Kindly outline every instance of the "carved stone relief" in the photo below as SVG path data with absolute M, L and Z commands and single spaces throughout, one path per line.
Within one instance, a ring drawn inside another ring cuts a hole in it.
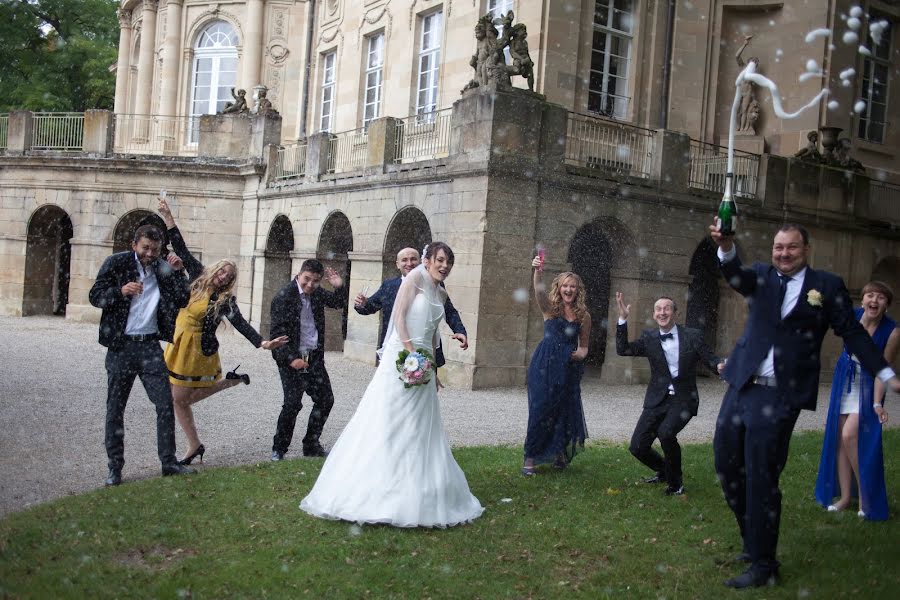
M 365 14 L 357 29 L 356 43 L 358 47 L 363 36 L 362 30 L 365 25 L 375 25 L 384 18 L 386 21 L 384 29 L 385 40 L 389 40 L 391 36 L 391 32 L 393 17 L 391 13 L 385 5 L 380 10 L 376 9 L 371 10 Z

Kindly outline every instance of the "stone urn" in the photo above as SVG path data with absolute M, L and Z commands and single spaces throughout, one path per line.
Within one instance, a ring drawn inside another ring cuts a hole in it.
M 838 127 L 823 127 L 819 129 L 821 136 L 821 143 L 824 151 L 823 154 L 823 161 L 827 163 L 831 160 L 833 160 L 833 151 L 838 143 L 838 137 L 843 128 Z

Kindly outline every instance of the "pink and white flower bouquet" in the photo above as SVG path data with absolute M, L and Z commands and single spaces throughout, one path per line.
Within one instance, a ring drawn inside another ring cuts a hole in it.
M 412 353 L 405 349 L 399 352 L 398 357 L 395 364 L 398 372 L 400 373 L 399 378 L 404 384 L 405 388 L 426 384 L 430 381 L 436 368 L 434 358 L 430 353 L 420 347 Z

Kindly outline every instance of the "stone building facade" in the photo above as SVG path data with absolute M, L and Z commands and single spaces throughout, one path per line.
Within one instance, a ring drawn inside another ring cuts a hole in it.
M 573 269 L 587 281 L 595 325 L 588 372 L 610 382 L 635 382 L 647 377 L 644 366 L 616 356 L 607 325 L 615 316 L 611 295 L 620 289 L 632 300 L 634 314 L 648 317 L 656 295 L 672 295 L 683 307 L 680 321 L 703 328 L 719 353 L 726 354 L 743 327 L 744 303 L 721 282 L 706 231 L 724 182 L 721 146 L 738 68 L 734 55 L 748 34 L 764 74 L 779 83 L 788 110 L 805 102 L 827 83 L 838 108 L 819 108 L 787 122 L 775 118 L 765 91 L 756 134 L 743 136 L 739 202 L 745 219 L 738 243 L 745 259 L 768 260 L 772 232 L 784 219 L 805 223 L 813 233 L 813 266 L 839 272 L 855 294 L 873 276 L 900 288 L 900 190 L 897 169 L 899 100 L 860 76 L 844 89 L 838 71 L 878 74 L 881 63 L 851 52 L 838 39 L 802 41 L 808 30 L 821 27 L 842 31 L 852 3 L 758 3 L 738 0 L 674 3 L 633 0 L 360 0 L 200 2 L 123 1 L 115 112 L 85 114 L 80 145 L 67 153 L 36 143 L 43 116 L 12 113 L 0 168 L 0 312 L 19 315 L 56 313 L 77 321 L 98 318 L 86 295 L 104 257 L 125 245 L 136 224 L 152 217 L 160 187 L 165 187 L 189 245 L 204 261 L 236 257 L 240 271 L 238 296 L 251 321 L 266 329 L 270 299 L 308 257 L 318 257 L 347 273 L 352 296 L 394 274 L 393 256 L 399 248 L 441 238 L 455 249 L 457 261 L 447 286 L 471 335 L 467 352 L 449 343 L 447 380 L 469 388 L 523 384 L 528 358 L 542 335 L 539 311 L 530 299 L 530 258 L 537 244 L 545 246 L 549 272 Z M 472 77 L 473 27 L 480 14 L 510 10 L 527 25 L 539 96 L 520 89 L 460 91 Z M 866 172 L 853 172 L 788 158 L 806 143 L 806 133 L 826 127 L 843 128 Z M 350 312 L 329 314 L 331 346 L 358 360 L 374 361 L 378 320 Z M 264 84 L 279 115 L 200 116 L 223 108 L 232 86 L 250 90 Z M 865 11 L 897 24 L 899 9 L 871 1 Z M 826 66 L 821 79 L 797 82 L 807 59 Z M 900 28 L 890 27 L 887 54 L 896 62 Z M 875 108 L 857 114 L 850 107 L 865 93 Z M 841 349 L 834 339 L 826 347 L 826 366 Z M 885 86 L 897 85 L 896 72 L 888 70 Z

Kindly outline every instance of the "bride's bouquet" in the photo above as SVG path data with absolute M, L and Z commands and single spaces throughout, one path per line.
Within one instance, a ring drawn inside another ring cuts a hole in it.
M 408 388 L 428 383 L 431 379 L 434 369 L 435 362 L 433 357 L 430 353 L 420 347 L 413 352 L 404 349 L 399 352 L 395 365 L 400 374 L 399 379 L 404 382 L 404 387 Z

